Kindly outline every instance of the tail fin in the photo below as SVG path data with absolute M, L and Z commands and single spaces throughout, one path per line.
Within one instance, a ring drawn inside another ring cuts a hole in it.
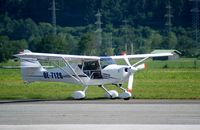
M 21 64 L 21 69 L 22 77 L 25 82 L 32 82 L 38 80 L 38 78 L 41 78 L 41 76 L 44 70 L 45 72 L 46 70 L 46 68 L 45 70 L 36 58 L 30 58 L 20 57 L 20 55 L 18 54 L 14 56 L 16 56 L 16 57 L 20 58 Z M 24 51 L 20 52 L 20 54 L 27 53 L 33 53 L 29 50 L 22 50 Z
M 23 80 L 26 82 L 31 82 L 36 81 L 33 79 L 35 79 L 37 75 L 41 75 L 41 73 L 44 69 L 41 65 L 37 59 L 33 58 L 20 58 L 21 62 L 21 67 L 22 67 L 21 71 Z

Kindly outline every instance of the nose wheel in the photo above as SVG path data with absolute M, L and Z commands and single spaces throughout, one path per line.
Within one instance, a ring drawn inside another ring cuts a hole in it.
M 123 88 L 122 84 L 118 84 L 120 85 L 117 85 L 120 89 L 124 91 L 125 92 L 123 92 L 120 94 L 119 95 L 120 98 L 125 100 L 129 100 L 132 96 L 131 92 L 128 91 L 124 88 Z
M 132 94 L 129 92 L 128 91 L 121 93 L 119 96 L 121 99 L 128 100 L 131 98 Z

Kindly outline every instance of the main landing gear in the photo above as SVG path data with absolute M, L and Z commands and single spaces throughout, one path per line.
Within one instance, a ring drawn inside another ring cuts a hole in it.
M 107 91 L 106 92 L 105 96 L 108 98 L 115 99 L 119 97 L 120 98 L 125 100 L 129 100 L 131 98 L 132 94 L 129 92 L 124 88 L 123 88 L 121 84 L 119 85 L 117 85 L 120 89 L 124 91 L 125 92 L 123 92 L 119 94 L 118 93 L 116 90 L 108 90 L 103 86 L 105 85 L 100 85 L 99 88 L 100 86 L 103 90 Z
M 105 85 L 99 85 L 99 87 L 100 87 L 104 90 L 106 91 L 105 97 L 113 99 L 118 98 L 119 95 L 117 91 L 115 90 L 108 90 L 103 86 Z
M 83 91 L 75 91 L 72 95 L 73 98 L 77 100 L 80 100 L 85 98 L 85 93 L 88 88 L 88 87 L 87 85 Z

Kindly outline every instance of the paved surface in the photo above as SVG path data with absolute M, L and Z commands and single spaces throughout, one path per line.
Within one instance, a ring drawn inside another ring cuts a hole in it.
M 108 100 L 84 101 L 53 101 L 31 100 L 26 100 L 22 101 L 0 101 L 0 125 L 20 125 L 43 124 L 182 124 L 186 125 L 193 124 L 200 124 L 200 101 L 190 100 L 153 100 L 131 100 L 127 101 L 121 100 Z
M 200 130 L 200 125 L 105 125 L 99 124 L 101 125 L 95 124 L 86 125 L 78 124 L 62 124 L 60 125 L 0 125 L 0 130 Z

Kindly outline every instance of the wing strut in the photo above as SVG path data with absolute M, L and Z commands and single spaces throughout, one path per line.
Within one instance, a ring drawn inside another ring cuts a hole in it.
M 54 65 L 55 65 L 61 69 L 63 71 L 68 74 L 73 78 L 78 81 L 81 81 L 74 76 L 69 73 L 69 72 L 58 65 L 54 63 Z
M 70 66 L 69 67 L 76 76 L 80 82 L 84 85 L 85 85 L 85 84 L 77 74 L 75 71 L 64 57 L 62 57 L 62 58 L 66 65 Z M 74 75 L 73 77 L 75 78 Z

